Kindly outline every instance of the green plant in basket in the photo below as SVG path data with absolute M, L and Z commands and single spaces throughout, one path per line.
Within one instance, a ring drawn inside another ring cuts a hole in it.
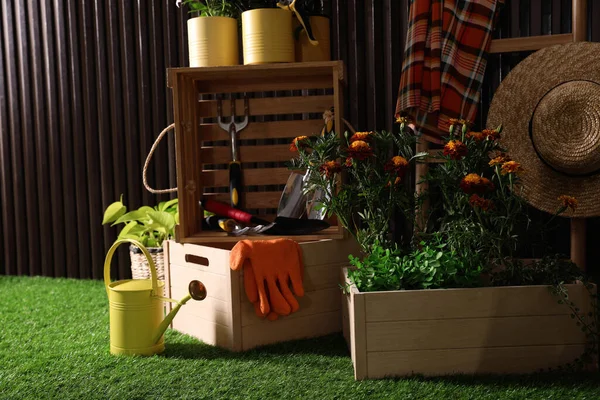
M 118 239 L 126 238 L 136 240 L 140 242 L 146 247 L 161 247 L 164 240 L 174 236 L 174 226 L 179 223 L 178 204 L 178 199 L 174 199 L 159 203 L 156 207 L 143 206 L 136 210 L 127 212 L 127 207 L 122 203 L 123 197 L 122 194 L 120 200 L 109 205 L 104 213 L 102 224 L 112 224 L 111 226 L 121 224 L 125 225 L 119 233 Z

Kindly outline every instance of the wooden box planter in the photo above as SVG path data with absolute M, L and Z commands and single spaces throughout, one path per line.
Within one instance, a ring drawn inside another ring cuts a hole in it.
M 566 364 L 581 356 L 585 347 L 585 336 L 572 318 L 569 307 L 557 303 L 557 299 L 549 291 L 547 286 L 494 287 L 463 289 L 443 289 L 360 293 L 353 284 L 348 295 L 342 295 L 344 335 L 349 346 L 357 380 L 416 374 L 431 376 L 452 374 L 527 373 Z M 566 285 L 571 299 L 586 315 L 590 310 L 590 297 L 584 285 Z M 350 284 L 345 267 L 340 278 L 344 284 Z
M 338 134 L 342 133 L 344 66 L 342 61 L 199 68 L 173 68 L 168 70 L 168 86 L 173 88 L 177 175 L 180 221 L 177 231 L 177 242 L 199 244 L 236 243 L 241 237 L 232 237 L 223 232 L 202 231 L 203 212 L 198 203 L 204 197 L 229 203 L 229 180 L 228 165 L 231 160 L 230 135 L 217 125 L 217 96 L 236 98 L 236 116 L 244 116 L 244 95 L 249 98 L 249 124 L 238 135 L 239 158 L 242 164 L 242 208 L 267 220 L 275 216 L 283 189 L 291 172 L 284 164 L 296 155 L 289 150 L 292 139 L 297 136 L 310 136 L 319 134 L 324 126 L 323 112 L 335 107 L 335 126 Z M 314 235 L 290 237 L 300 241 L 343 238 L 343 228 L 332 221 L 331 227 Z M 231 114 L 231 102 L 223 99 L 222 108 L 226 122 Z M 241 239 L 261 239 L 261 236 L 248 236 Z
M 305 295 L 298 299 L 300 306 L 298 311 L 275 321 L 269 321 L 256 316 L 252 304 L 248 301 L 244 289 L 242 272 L 230 270 L 230 250 L 190 244 L 179 244 L 172 241 L 166 242 L 166 291 L 168 297 L 179 299 L 186 295 L 189 282 L 196 279 L 204 283 L 207 289 L 207 298 L 201 302 L 189 301 L 173 320 L 172 328 L 195 337 L 208 344 L 215 345 L 235 351 L 247 350 L 257 346 L 303 338 L 320 336 L 342 331 L 342 322 L 339 279 L 340 269 L 347 264 L 348 254 L 359 255 L 359 246 L 353 239 L 329 240 L 301 243 L 304 265 L 304 283 Z M 171 303 L 167 303 L 167 308 L 171 307 Z

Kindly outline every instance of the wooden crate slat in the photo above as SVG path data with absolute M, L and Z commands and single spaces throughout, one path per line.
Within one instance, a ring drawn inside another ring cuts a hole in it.
M 290 151 L 288 144 L 283 145 L 257 146 L 239 146 L 239 158 L 242 163 L 259 162 L 271 162 L 288 161 L 295 155 Z M 228 164 L 231 160 L 231 148 L 228 146 L 212 146 L 210 147 L 202 147 L 200 153 L 200 159 L 203 164 Z M 286 183 L 284 179 L 282 183 Z
M 334 97 L 331 95 L 316 95 L 314 96 L 299 96 L 283 97 L 261 98 L 249 99 L 249 112 L 251 116 L 274 115 L 310 113 L 322 113 L 334 105 Z M 199 100 L 198 117 L 217 117 L 217 100 Z M 224 116 L 229 116 L 231 113 L 231 101 L 224 100 L 222 104 L 222 111 Z M 244 100 L 238 99 L 236 102 L 236 115 L 240 116 L 244 115 Z
M 216 246 L 220 246 L 226 244 L 232 245 L 241 240 L 263 240 L 273 238 L 272 236 L 264 235 L 239 236 L 233 237 L 229 236 L 224 232 L 215 232 L 201 231 L 189 237 L 182 238 L 180 242 L 184 243 Z M 295 235 L 285 236 L 287 239 L 294 240 L 300 243 L 305 242 L 318 241 L 326 239 L 334 239 L 338 240 L 343 238 L 343 233 L 340 232 L 337 226 L 333 226 L 314 234 L 302 235 Z
M 521 287 L 497 287 L 475 288 L 469 290 L 455 289 L 436 289 L 420 291 L 399 291 L 376 293 L 368 293 L 366 301 L 367 322 L 388 321 L 404 321 L 428 319 L 442 319 L 484 317 L 533 316 L 571 314 L 566 306 L 558 304 L 555 298 L 549 294 L 548 288 L 544 286 L 523 286 Z M 570 298 L 577 304 L 586 304 L 587 293 L 583 285 L 564 285 L 568 288 Z M 391 300 L 389 293 L 397 294 Z M 402 302 L 403 306 L 398 308 L 398 302 Z
M 383 351 L 420 350 L 448 348 L 455 349 L 541 345 L 570 344 L 585 344 L 585 335 L 568 315 L 556 316 L 532 316 L 518 317 L 449 319 L 418 321 L 375 322 L 366 324 L 368 351 Z
M 286 121 L 258 122 L 249 123 L 247 127 L 238 134 L 238 140 L 257 139 L 292 138 L 304 135 L 308 136 L 315 135 L 320 133 L 324 124 L 322 118 L 314 119 Z M 226 140 L 230 139 L 228 133 L 222 129 L 216 124 L 201 124 L 199 128 L 201 140 L 205 141 Z
M 492 40 L 489 51 L 491 53 L 504 53 L 526 51 L 535 51 L 549 46 L 573 42 L 573 34 L 558 34 L 537 36 L 501 39 Z
M 281 195 L 280 190 L 275 192 L 246 192 L 241 195 L 242 203 L 245 209 L 256 209 L 277 208 L 278 206 Z M 229 203 L 229 193 L 208 193 L 204 195 L 207 198 L 226 203 Z
M 291 171 L 286 168 L 263 168 L 249 169 L 247 168 L 242 170 L 243 176 L 242 182 L 244 186 L 261 185 L 278 185 L 289 177 Z M 202 176 L 204 187 L 229 187 L 229 171 L 224 169 L 225 170 L 204 170 Z
M 201 93 L 231 93 L 254 92 L 277 91 L 302 90 L 313 89 L 327 89 L 332 88 L 333 84 L 331 75 L 315 76 L 301 76 L 289 77 L 275 76 L 267 82 L 259 80 L 250 80 L 246 77 L 242 78 L 234 78 L 196 81 L 197 90 Z

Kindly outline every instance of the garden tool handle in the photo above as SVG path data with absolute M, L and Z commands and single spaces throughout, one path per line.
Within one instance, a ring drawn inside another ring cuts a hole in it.
M 201 206 L 207 211 L 215 213 L 215 214 L 231 218 L 237 221 L 248 224 L 250 223 L 261 224 L 267 225 L 269 222 L 256 217 L 248 213 L 231 207 L 224 203 L 219 202 L 214 200 L 206 199 L 202 199 L 200 202 Z
M 241 163 L 238 161 L 233 161 L 229 163 L 229 179 L 230 201 L 231 206 L 235 208 L 240 208 L 242 188 L 242 176 Z
M 104 266 L 104 278 L 105 286 L 108 296 L 109 290 L 109 284 L 111 283 L 110 274 L 111 264 L 112 258 L 116 250 L 121 244 L 129 243 L 139 248 L 146 257 L 149 267 L 151 275 L 152 291 L 152 295 L 154 296 L 158 295 L 158 285 L 156 268 L 153 260 L 150 254 L 144 245 L 138 241 L 131 239 L 122 238 L 124 239 L 118 239 L 109 249 L 106 256 Z

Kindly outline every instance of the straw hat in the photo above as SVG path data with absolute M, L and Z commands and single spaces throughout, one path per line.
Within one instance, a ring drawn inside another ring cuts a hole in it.
M 578 207 L 571 217 L 587 217 L 600 215 L 600 43 L 581 42 L 549 47 L 534 53 L 518 64 L 501 83 L 495 94 L 489 110 L 487 125 L 491 128 L 503 124 L 501 144 L 506 148 L 512 159 L 521 163 L 525 171 L 522 176 L 524 196 L 530 204 L 541 210 L 554 213 L 559 206 L 558 196 L 563 195 L 574 196 L 578 201 Z

